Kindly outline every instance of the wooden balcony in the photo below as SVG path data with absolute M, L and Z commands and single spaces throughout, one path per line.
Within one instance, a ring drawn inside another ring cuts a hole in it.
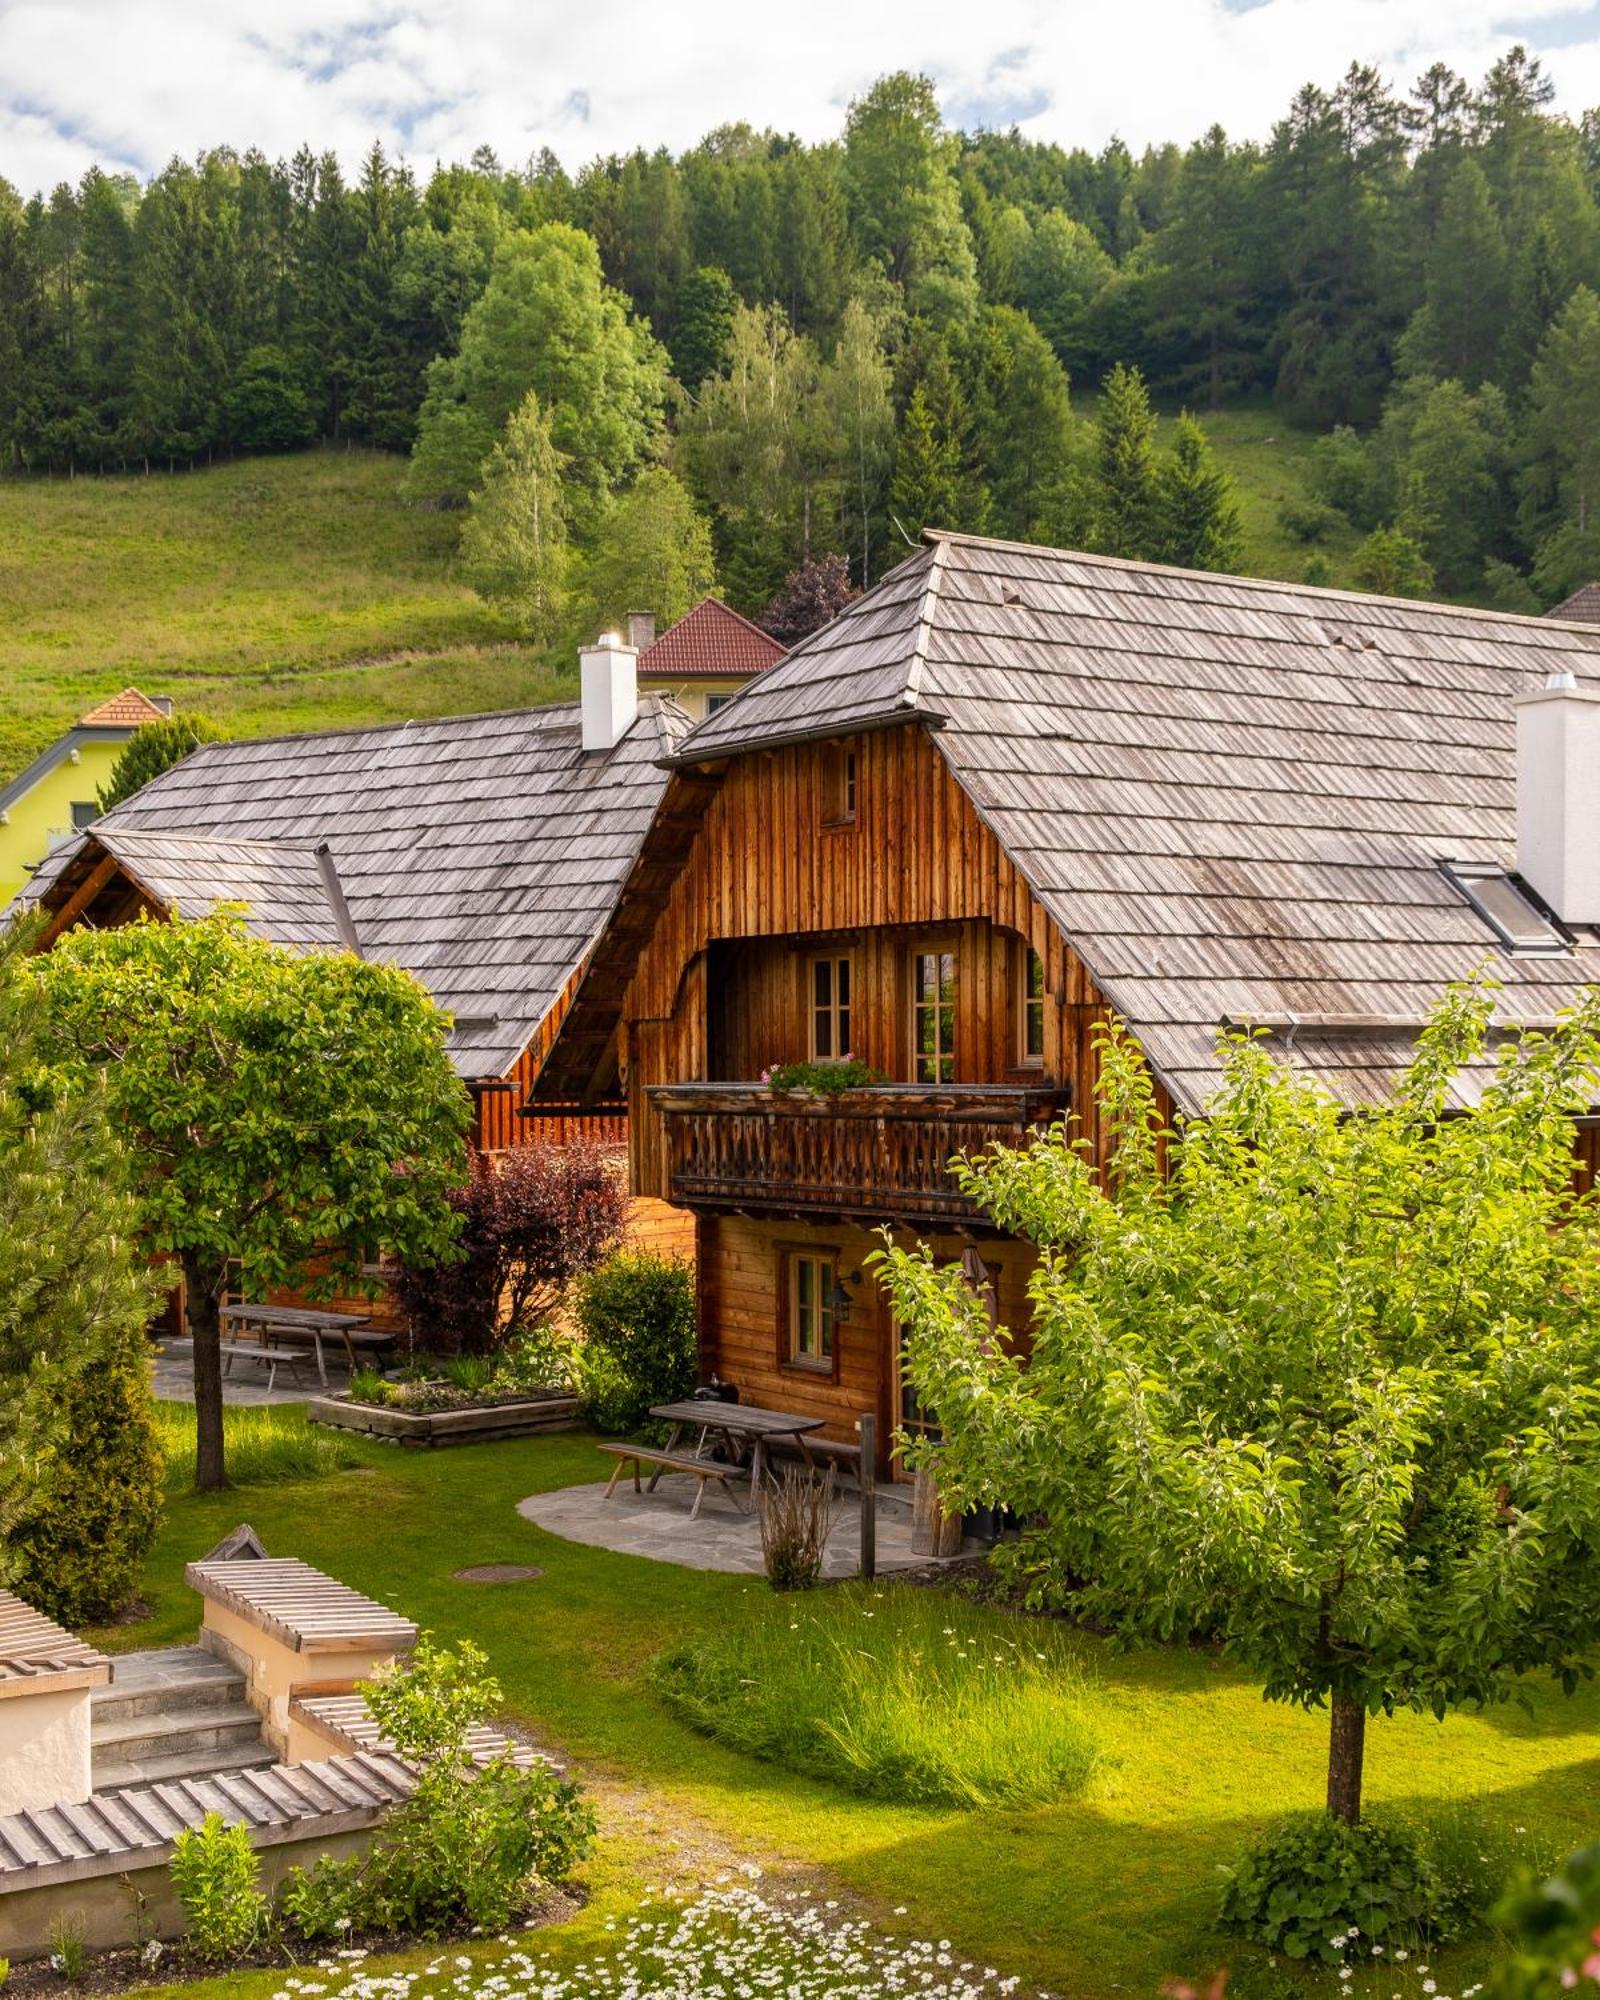
M 980 1211 L 959 1189 L 947 1163 L 959 1152 L 981 1152 L 994 1142 L 1021 1146 L 1067 1107 L 1062 1091 L 988 1085 L 886 1086 L 853 1090 L 831 1097 L 776 1093 L 757 1083 L 696 1083 L 653 1086 L 648 1094 L 665 1127 L 670 1200 L 689 1208 L 923 1223 L 980 1219 Z

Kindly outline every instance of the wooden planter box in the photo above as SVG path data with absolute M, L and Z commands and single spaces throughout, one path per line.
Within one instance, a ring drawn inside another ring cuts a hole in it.
M 315 1398 L 308 1407 L 309 1422 L 395 1440 L 408 1445 L 429 1446 L 478 1442 L 573 1428 L 579 1404 L 573 1395 L 557 1395 L 428 1413 L 413 1412 L 357 1401 L 343 1395 Z

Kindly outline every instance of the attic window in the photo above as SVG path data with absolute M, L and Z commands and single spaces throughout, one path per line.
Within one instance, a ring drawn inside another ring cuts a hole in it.
M 1530 953 L 1566 952 L 1571 949 L 1571 939 L 1534 899 L 1521 881 L 1491 864 L 1442 861 L 1442 870 L 1510 951 Z

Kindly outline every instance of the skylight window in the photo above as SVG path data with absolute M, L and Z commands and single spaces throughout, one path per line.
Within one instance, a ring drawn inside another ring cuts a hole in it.
M 1492 864 L 1444 861 L 1441 865 L 1445 874 L 1510 950 L 1527 953 L 1567 952 L 1572 948 L 1569 936 L 1542 908 L 1518 880 Z

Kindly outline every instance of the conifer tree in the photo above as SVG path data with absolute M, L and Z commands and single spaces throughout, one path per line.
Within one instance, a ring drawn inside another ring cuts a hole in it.
M 1177 419 L 1173 447 L 1159 465 L 1156 482 L 1151 549 L 1153 559 L 1193 569 L 1230 572 L 1240 568 L 1243 551 L 1242 527 L 1230 477 L 1216 464 L 1202 429 L 1186 411 Z
M 1099 552 L 1134 559 L 1148 559 L 1157 537 L 1158 481 L 1155 448 L 1155 420 L 1141 371 L 1119 363 L 1105 379 L 1095 422 L 1095 499 L 1094 546 Z

